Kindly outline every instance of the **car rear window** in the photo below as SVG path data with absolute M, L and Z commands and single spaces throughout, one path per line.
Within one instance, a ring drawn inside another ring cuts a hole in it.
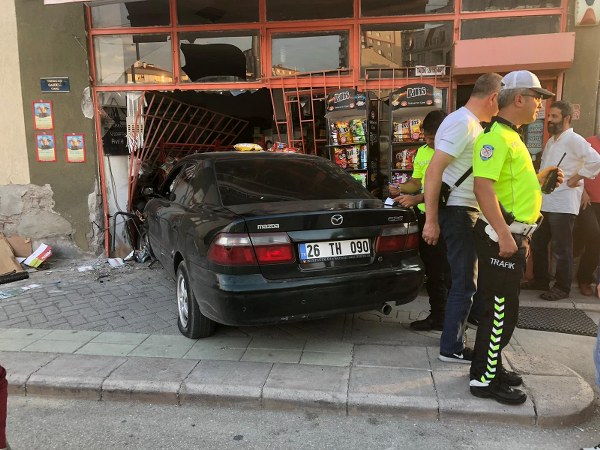
M 224 160 L 215 162 L 215 170 L 219 191 L 223 205 L 228 206 L 252 203 L 275 202 L 306 200 L 343 199 L 370 199 L 374 198 L 361 184 L 340 168 L 322 158 L 292 159 L 282 158 L 248 158 Z

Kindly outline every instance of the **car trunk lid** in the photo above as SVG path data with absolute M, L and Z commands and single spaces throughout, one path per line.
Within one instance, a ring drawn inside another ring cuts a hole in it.
M 277 279 L 318 276 L 340 272 L 367 270 L 398 263 L 407 252 L 415 253 L 414 248 L 405 251 L 389 254 L 377 253 L 377 244 L 385 233 L 397 235 L 404 240 L 410 233 L 415 234 L 416 230 L 415 216 L 411 210 L 396 208 L 384 208 L 379 200 L 350 200 L 321 202 L 310 201 L 300 202 L 284 202 L 235 206 L 229 208 L 243 218 L 253 243 L 265 241 L 264 237 L 284 234 L 289 238 L 295 257 L 295 262 L 265 264 L 259 263 L 261 271 L 266 278 Z

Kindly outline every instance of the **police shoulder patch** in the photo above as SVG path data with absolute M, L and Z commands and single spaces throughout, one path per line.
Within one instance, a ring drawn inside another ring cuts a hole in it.
M 493 155 L 494 151 L 494 147 L 490 145 L 483 145 L 480 151 L 480 156 L 481 160 L 485 161 L 490 159 Z

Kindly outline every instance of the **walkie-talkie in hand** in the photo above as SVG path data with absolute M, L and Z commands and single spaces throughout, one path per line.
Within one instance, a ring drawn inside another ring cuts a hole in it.
M 548 175 L 541 188 L 542 194 L 549 194 L 553 192 L 556 187 L 558 176 L 558 168 L 566 155 L 566 151 L 559 161 L 555 169 L 552 170 Z

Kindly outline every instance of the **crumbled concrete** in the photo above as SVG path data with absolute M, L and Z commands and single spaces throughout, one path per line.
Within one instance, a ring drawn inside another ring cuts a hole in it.
M 76 258 L 82 256 L 83 252 L 75 243 L 72 238 L 75 231 L 73 225 L 66 219 L 54 211 L 55 202 L 53 198 L 54 194 L 50 185 L 39 186 L 31 184 L 27 185 L 8 185 L 0 186 L 0 232 L 9 235 L 17 235 L 31 238 L 34 248 L 43 243 L 50 245 L 53 249 L 53 257 Z M 98 232 L 98 240 L 100 244 L 96 244 L 95 251 L 101 246 L 102 233 Z
M 101 195 L 99 191 L 98 183 L 95 183 L 94 192 L 90 193 L 88 197 L 88 205 L 90 229 L 86 236 L 88 243 L 90 253 L 98 254 L 103 251 L 104 238 L 104 234 L 102 230 L 103 226 L 103 216 Z
M 39 239 L 47 237 L 51 237 L 65 235 L 70 235 L 74 232 L 71 224 L 65 219 L 59 215 L 53 212 L 44 210 L 28 211 L 23 214 L 14 230 L 9 230 L 16 234 L 30 237 L 33 239 Z
M 19 215 L 23 211 L 24 207 L 22 198 L 27 191 L 27 187 L 22 185 L 7 185 L 5 186 L 0 186 L 0 217 L 5 218 L 9 218 L 12 216 Z

